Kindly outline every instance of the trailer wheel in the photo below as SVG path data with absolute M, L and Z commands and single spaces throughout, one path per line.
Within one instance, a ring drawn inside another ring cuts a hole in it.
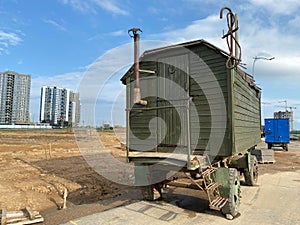
M 239 212 L 240 200 L 240 184 L 238 172 L 235 168 L 230 168 L 229 175 L 229 188 L 230 186 L 228 201 L 224 207 L 222 209 L 222 213 L 224 213 L 225 214 L 227 218 L 231 219 L 237 216 Z
M 271 149 L 272 148 L 272 144 L 270 143 L 268 143 L 268 149 Z
M 143 186 L 141 188 L 142 194 L 145 200 L 149 201 L 153 201 L 159 199 L 161 196 L 162 185 L 160 184 L 151 184 L 153 185 Z
M 283 145 L 283 150 L 286 151 L 288 151 L 288 145 L 286 144 Z
M 257 182 L 258 178 L 258 166 L 256 157 L 252 155 L 250 160 L 251 166 L 249 171 L 249 168 L 244 169 L 243 173 L 244 175 L 246 185 L 250 186 L 254 186 Z

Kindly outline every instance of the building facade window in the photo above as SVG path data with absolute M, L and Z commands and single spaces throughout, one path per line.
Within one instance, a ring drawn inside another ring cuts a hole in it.
M 25 124 L 30 122 L 29 108 L 30 98 L 31 75 L 20 74 L 10 71 L 0 73 L 0 98 L 1 96 L 0 103 L 0 124 Z
M 64 88 L 47 86 L 43 86 L 41 89 L 40 117 L 40 122 L 44 123 L 48 123 L 53 126 L 79 126 L 79 115 L 80 117 L 79 108 L 79 95 L 70 91 L 69 89 Z M 74 102 L 78 103 L 78 107 L 73 108 Z

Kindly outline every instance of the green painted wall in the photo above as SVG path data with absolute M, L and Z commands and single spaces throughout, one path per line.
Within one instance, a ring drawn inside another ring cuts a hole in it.
M 187 109 L 182 105 L 187 105 L 187 95 L 180 93 L 173 95 L 177 85 L 188 92 L 192 103 L 196 107 L 196 111 L 190 110 L 190 122 L 191 144 L 195 149 L 195 153 L 201 154 L 205 151 L 211 155 L 224 156 L 229 156 L 248 149 L 257 144 L 260 139 L 260 97 L 256 90 L 243 78 L 243 73 L 229 71 L 225 66 L 227 58 L 217 50 L 210 48 L 203 44 L 189 46 L 189 51 L 173 49 L 147 55 L 142 59 L 147 61 L 140 64 L 142 70 L 155 71 L 155 74 L 141 72 L 141 89 L 142 97 L 147 96 L 148 105 L 144 106 L 133 105 L 134 76 L 127 73 L 126 83 L 127 87 L 127 109 L 133 108 L 128 115 L 131 132 L 127 132 L 130 150 L 145 151 L 171 152 L 178 146 L 177 151 L 187 154 Z M 179 106 L 174 108 L 159 109 L 158 107 L 167 107 L 171 105 Z M 164 83 L 161 78 L 173 81 Z M 163 100 L 164 98 L 175 99 L 170 101 Z M 221 139 L 220 146 L 216 143 Z M 173 68 L 174 63 L 177 68 Z

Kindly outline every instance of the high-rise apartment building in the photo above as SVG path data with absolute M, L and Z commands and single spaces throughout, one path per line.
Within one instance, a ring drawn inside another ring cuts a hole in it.
M 30 75 L 19 74 L 12 71 L 0 72 L 0 124 L 22 124 L 30 122 L 29 109 L 30 93 L 31 79 Z
M 74 127 L 79 126 L 80 120 L 80 101 L 79 94 L 77 93 L 70 92 L 70 96 L 69 113 L 69 125 L 73 126 Z
M 79 106 L 79 97 L 77 93 L 72 93 L 69 89 L 57 87 L 43 86 L 41 89 L 40 115 L 40 121 L 43 123 L 48 123 L 53 126 L 67 126 L 78 125 L 77 122 L 79 115 L 79 111 L 76 115 L 76 102 L 74 99 L 78 98 L 78 108 Z

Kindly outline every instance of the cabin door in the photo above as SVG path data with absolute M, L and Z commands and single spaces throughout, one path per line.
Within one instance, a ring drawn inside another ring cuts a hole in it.
M 159 142 L 158 151 L 167 152 L 173 152 L 176 147 L 176 151 L 185 152 L 187 148 L 187 114 L 188 84 L 188 54 L 182 54 L 173 56 L 160 58 L 158 65 L 158 86 L 157 117 L 158 121 L 157 138 Z

